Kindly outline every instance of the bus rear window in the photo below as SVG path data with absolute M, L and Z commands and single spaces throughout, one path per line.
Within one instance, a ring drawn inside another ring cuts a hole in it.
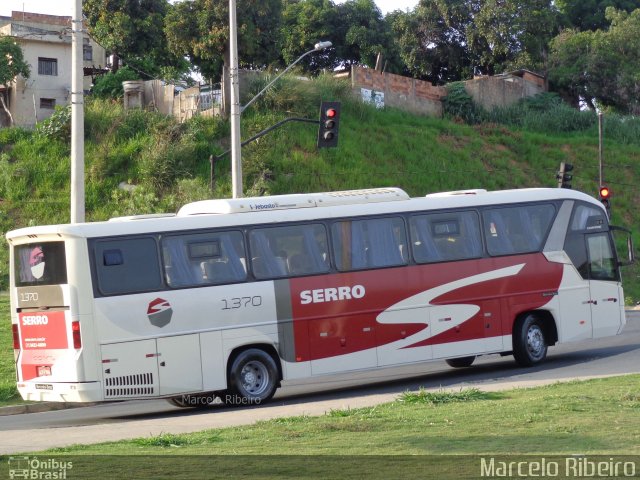
M 65 246 L 63 241 L 57 241 L 53 242 L 41 242 L 22 245 L 15 247 L 15 286 L 25 286 L 50 285 L 67 284 L 67 276 Z

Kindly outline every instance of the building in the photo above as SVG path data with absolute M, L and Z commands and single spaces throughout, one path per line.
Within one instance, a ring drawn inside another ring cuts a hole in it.
M 0 85 L 0 95 L 3 95 L 16 126 L 31 127 L 50 116 L 57 105 L 67 105 L 71 100 L 72 71 L 71 17 L 12 11 L 12 17 L 0 17 L 0 35 L 10 36 L 16 39 L 23 51 L 25 60 L 31 67 L 31 75 L 27 80 L 20 76 L 10 85 Z M 85 76 L 84 89 L 87 93 L 92 83 L 91 73 L 106 66 L 106 51 L 85 33 L 83 51 Z M 0 126 L 9 126 L 9 120 L 6 114 L 0 110 Z

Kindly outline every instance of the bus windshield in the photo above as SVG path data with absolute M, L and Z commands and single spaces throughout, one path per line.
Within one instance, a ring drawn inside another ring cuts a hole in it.
M 56 241 L 54 242 L 41 242 L 21 245 L 16 247 L 15 252 L 15 284 L 17 287 L 26 286 L 37 286 L 67 284 L 67 276 L 65 246 L 63 241 Z

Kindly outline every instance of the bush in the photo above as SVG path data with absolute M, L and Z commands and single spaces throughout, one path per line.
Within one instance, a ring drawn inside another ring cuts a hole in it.
M 486 113 L 483 108 L 475 104 L 471 96 L 466 91 L 464 82 L 455 82 L 447 85 L 447 96 L 443 98 L 443 112 L 446 117 L 456 119 L 458 118 L 469 124 L 476 124 L 481 122 L 485 119 Z
M 99 98 L 113 98 L 111 99 L 122 98 L 124 95 L 124 91 L 122 86 L 122 82 L 127 81 L 140 80 L 140 75 L 129 67 L 123 67 L 114 73 L 110 72 L 105 75 L 98 78 L 95 83 L 92 90 L 93 95 Z
M 65 106 L 56 106 L 53 114 L 47 119 L 39 123 L 36 127 L 36 133 L 42 137 L 64 141 L 70 141 L 71 135 L 71 105 Z

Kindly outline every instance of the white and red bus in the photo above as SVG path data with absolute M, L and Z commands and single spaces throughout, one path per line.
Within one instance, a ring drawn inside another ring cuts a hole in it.
M 477 355 L 512 354 L 520 365 L 535 365 L 546 357 L 548 345 L 619 334 L 626 323 L 619 268 L 624 263 L 617 255 L 606 212 L 598 201 L 583 193 L 565 189 L 529 189 L 489 192 L 482 190 L 442 193 L 413 199 L 396 188 L 194 202 L 175 214 L 126 217 L 104 222 L 23 228 L 7 234 L 11 255 L 11 310 L 18 389 L 25 400 L 87 402 L 166 397 L 183 406 L 206 395 L 232 395 L 246 404 L 268 400 L 283 381 L 443 359 L 456 368 L 470 366 Z M 630 236 L 627 232 L 628 262 L 633 260 Z

